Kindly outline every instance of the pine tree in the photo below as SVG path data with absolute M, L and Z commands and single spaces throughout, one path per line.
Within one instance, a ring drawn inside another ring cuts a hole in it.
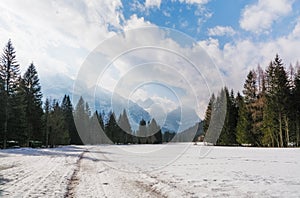
M 42 130 L 42 117 L 43 113 L 42 106 L 42 94 L 38 76 L 37 72 L 33 63 L 31 63 L 28 68 L 23 77 L 22 85 L 23 84 L 24 85 L 26 109 L 27 127 L 27 142 L 29 145 L 29 140 L 33 139 L 34 140 L 38 140 L 42 141 L 43 137 Z
M 139 124 L 139 127 L 137 133 L 138 139 L 138 143 L 141 144 L 146 144 L 147 142 L 147 124 L 145 120 L 143 119 L 142 119 Z
M 70 140 L 70 144 L 81 145 L 82 143 L 82 142 L 76 128 L 74 121 L 73 112 L 73 108 L 69 95 L 64 95 L 61 106 L 64 118 L 65 127 L 67 130 L 69 134 Z
M 218 140 L 217 144 L 222 145 L 232 145 L 236 144 L 236 128 L 237 120 L 236 122 L 237 116 L 235 101 L 233 91 L 232 92 L 230 96 L 228 90 L 226 87 L 221 91 L 221 97 L 225 97 L 224 98 L 226 102 L 226 113 L 224 122 L 220 136 Z
M 271 62 L 267 70 L 267 86 L 266 93 L 268 108 L 267 110 L 269 114 L 272 112 L 276 113 L 274 118 L 276 122 L 272 124 L 268 123 L 265 123 L 266 126 L 274 128 L 267 130 L 272 131 L 277 134 L 272 134 L 272 136 L 276 138 L 278 143 L 277 146 L 282 147 L 287 145 L 289 140 L 288 135 L 289 137 L 288 130 L 289 126 L 288 125 L 288 114 L 286 106 L 290 93 L 289 88 L 289 84 L 287 74 L 283 66 L 282 60 L 276 54 L 275 60 Z M 266 113 L 265 122 L 274 122 L 270 119 Z
M 4 134 L 3 133 L 4 129 L 5 115 L 5 111 L 3 111 L 5 107 L 5 94 L 4 83 L 1 77 L 0 80 L 0 106 L 2 110 L 0 112 L 0 147 L 1 149 L 3 145 L 2 141 L 3 143 L 3 138 Z
M 20 76 L 18 80 L 18 85 L 16 89 L 16 93 L 11 96 L 10 101 L 10 118 L 8 124 L 8 128 L 10 132 L 10 139 L 17 140 L 20 146 L 24 145 L 28 146 L 27 120 L 26 113 L 27 104 L 26 99 L 26 92 L 24 84 L 24 81 Z
M 47 148 L 49 145 L 49 119 L 51 108 L 51 100 L 48 98 L 47 97 L 44 104 L 43 125 L 44 123 L 43 129 L 44 127 L 44 141 Z
M 80 97 L 77 104 L 75 108 L 74 119 L 77 131 L 83 144 L 89 144 L 90 139 L 89 134 L 89 128 L 90 114 L 90 110 L 88 104 L 89 103 L 86 103 L 82 97 Z
M 122 132 L 123 139 L 122 143 L 128 144 L 126 143 L 132 142 L 132 131 L 129 121 L 127 114 L 125 109 L 124 109 L 122 114 L 120 116 L 120 120 L 119 118 L 118 124 Z
M 68 132 L 65 127 L 63 112 L 59 104 L 55 99 L 53 102 L 53 103 L 51 112 L 49 118 L 49 140 L 51 147 L 54 147 L 58 145 L 66 145 L 70 143 L 70 140 Z
M 251 133 L 251 116 L 249 112 L 246 107 L 246 105 L 244 101 L 244 98 L 238 93 L 236 98 L 238 107 L 238 116 L 237 129 L 236 139 L 239 144 L 253 144 L 253 137 Z
M 4 120 L 3 141 L 3 148 L 7 148 L 6 147 L 7 136 L 12 134 L 7 134 L 11 131 L 8 130 L 8 122 L 11 118 L 10 111 L 12 97 L 15 93 L 16 95 L 16 90 L 18 86 L 20 73 L 19 69 L 19 65 L 16 60 L 16 53 L 11 41 L 10 39 L 3 51 L 2 58 L 1 56 L 0 71 L 0 77 L 2 80 L 4 87 L 4 92 L 3 96 L 4 102 Z
M 116 134 L 118 130 L 118 127 L 116 119 L 114 113 L 111 112 L 109 116 L 109 120 L 106 124 L 105 129 L 106 134 L 109 140 L 113 143 L 117 143 L 117 139 Z
M 300 68 L 298 68 L 294 81 L 294 86 L 292 96 L 292 104 L 293 110 L 292 117 L 294 117 L 295 127 L 295 132 L 294 143 L 295 141 L 297 148 L 300 144 Z
M 223 130 L 224 132 L 224 127 L 226 123 L 227 109 L 227 99 L 224 88 L 222 89 L 220 93 L 217 96 L 215 101 L 212 106 L 211 116 L 208 129 L 207 130 L 205 134 L 204 142 L 207 143 L 213 144 L 215 145 L 219 139 L 219 138 L 223 139 L 220 136 L 222 132 Z
M 240 129 L 239 134 L 244 134 L 244 137 L 248 138 L 248 140 L 244 140 L 245 142 L 243 143 L 254 145 L 258 145 L 258 141 L 259 137 L 258 132 L 254 126 L 256 121 L 255 116 L 256 113 L 255 104 L 257 100 L 258 89 L 257 86 L 257 76 L 255 71 L 251 70 L 248 74 L 244 84 L 243 95 L 244 93 L 244 106 L 242 106 L 240 114 L 242 117 L 240 120 L 239 131 Z M 241 130 L 248 130 L 243 132 Z
M 161 144 L 162 142 L 162 134 L 160 126 L 159 126 L 154 118 L 153 118 L 150 123 L 148 127 L 148 132 L 151 136 L 150 137 L 150 142 L 153 144 Z
M 204 129 L 204 133 L 206 133 L 209 127 L 209 123 L 210 125 L 212 111 L 215 100 L 215 96 L 213 93 L 209 101 L 205 114 L 203 129 Z

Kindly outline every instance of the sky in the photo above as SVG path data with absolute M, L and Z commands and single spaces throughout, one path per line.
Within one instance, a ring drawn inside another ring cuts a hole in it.
M 45 97 L 61 97 L 74 86 L 73 82 L 80 81 L 84 82 L 86 87 L 101 86 L 106 89 L 115 91 L 124 97 L 136 101 L 144 101 L 149 98 L 156 102 L 163 110 L 168 112 L 175 109 L 180 105 L 194 106 L 199 116 L 203 116 L 210 94 L 217 91 L 224 85 L 237 91 L 241 91 L 246 76 L 250 69 L 255 69 L 259 63 L 264 69 L 274 57 L 278 53 L 287 67 L 291 64 L 295 65 L 300 58 L 300 1 L 292 0 L 155 0 L 82 0 L 78 1 L 68 0 L 51 0 L 47 1 L 33 0 L 1 0 L 0 5 L 0 44 L 3 48 L 10 38 L 17 52 L 17 58 L 23 73 L 31 62 L 35 64 L 41 80 L 42 88 Z M 90 54 L 97 54 L 96 58 Z

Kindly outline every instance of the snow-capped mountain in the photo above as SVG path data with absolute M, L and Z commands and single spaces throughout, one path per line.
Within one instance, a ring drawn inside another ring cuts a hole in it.
M 176 109 L 167 114 L 167 116 L 164 124 L 162 127 L 162 131 L 166 131 L 181 132 L 195 125 L 195 123 L 200 122 L 200 119 L 196 113 L 195 110 L 189 107 L 185 106 L 181 107 L 179 107 Z
M 133 130 L 137 130 L 139 123 L 142 119 L 143 119 L 150 122 L 151 118 L 150 114 L 136 103 L 130 100 L 128 100 L 119 95 L 115 93 L 113 94 L 110 92 L 106 90 L 98 88 L 96 94 L 96 98 L 94 102 L 94 108 L 100 112 L 104 112 L 104 120 L 106 121 L 108 120 L 108 116 L 111 111 L 114 112 L 117 117 L 122 113 L 125 108 L 132 128 Z
M 162 127 L 162 132 L 167 131 L 180 132 L 194 125 L 195 123 L 200 121 L 200 120 L 195 111 L 191 108 L 185 106 L 182 108 L 178 107 L 178 108 L 168 113 L 163 110 L 160 105 L 155 103 L 150 97 L 144 101 L 139 101 L 135 102 L 128 100 L 117 94 L 104 89 L 98 87 L 96 88 L 85 89 L 83 84 L 79 95 L 72 95 L 73 85 L 73 80 L 68 77 L 64 75 L 58 75 L 55 83 L 46 81 L 42 82 L 42 87 L 48 87 L 48 89 L 43 90 L 45 96 L 54 99 L 62 99 L 64 94 L 69 94 L 73 99 L 73 105 L 75 109 L 77 103 L 80 96 L 83 96 L 84 100 L 89 103 L 92 112 L 96 110 L 100 113 L 104 113 L 104 120 L 107 121 L 109 113 L 112 111 L 116 114 L 117 118 L 123 110 L 126 109 L 129 120 L 133 130 L 137 130 L 140 120 L 143 119 L 147 121 L 151 121 L 151 118 L 155 118 L 158 124 Z

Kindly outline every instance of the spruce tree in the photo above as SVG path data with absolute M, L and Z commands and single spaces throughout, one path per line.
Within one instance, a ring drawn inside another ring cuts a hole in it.
M 294 140 L 296 144 L 297 148 L 300 144 L 300 68 L 298 68 L 294 81 L 294 86 L 292 96 L 292 103 L 293 111 L 292 116 L 294 117 L 295 127 L 295 135 Z
M 26 109 L 26 113 L 25 113 L 27 121 L 27 141 L 29 144 L 29 140 L 38 140 L 42 141 L 43 139 L 42 128 L 42 117 L 43 113 L 42 106 L 42 94 L 38 76 L 36 69 L 33 63 L 31 63 L 23 76 L 23 80 L 22 84 L 24 85 Z
M 59 104 L 55 99 L 53 102 L 53 103 L 51 112 L 49 118 L 49 140 L 51 147 L 54 147 L 58 145 L 68 145 L 70 142 L 70 140 L 68 132 L 65 127 L 63 112 Z
M 143 119 L 142 119 L 139 124 L 139 127 L 137 133 L 138 143 L 141 144 L 146 144 L 147 142 L 147 124 L 145 120 Z
M 213 107 L 215 100 L 215 96 L 213 93 L 209 101 L 205 114 L 204 123 L 203 125 L 204 133 L 206 133 L 209 127 L 210 122 L 211 120 L 211 116 L 213 108 Z
M 132 142 L 132 131 L 129 121 L 127 114 L 125 109 L 124 109 L 122 114 L 120 116 L 120 120 L 119 118 L 118 124 L 122 132 L 123 139 L 122 143 L 128 144 L 126 143 Z
M 282 62 L 282 61 L 277 54 L 273 62 L 272 61 L 267 69 L 267 85 L 266 94 L 268 106 L 268 112 L 270 113 L 271 111 L 275 113 L 275 117 L 274 118 L 276 122 L 271 125 L 268 123 L 264 123 L 270 127 L 274 127 L 271 131 L 277 133 L 272 135 L 277 139 L 278 145 L 276 146 L 282 147 L 287 145 L 288 138 L 289 134 L 287 134 L 288 130 L 288 112 L 286 106 L 290 94 L 289 87 L 288 77 Z M 271 121 L 271 118 L 266 117 L 265 120 L 266 122 Z M 265 115 L 268 116 L 268 114 Z
M 4 87 L 4 92 L 3 96 L 4 104 L 4 120 L 3 129 L 4 127 L 3 134 L 3 148 L 6 148 L 6 143 L 8 135 L 13 135 L 7 133 L 12 132 L 8 130 L 9 120 L 12 119 L 10 113 L 11 115 L 11 108 L 12 96 L 17 93 L 16 92 L 19 82 L 20 71 L 19 70 L 19 65 L 17 62 L 16 57 L 16 53 L 11 41 L 12 40 L 9 40 L 4 49 L 2 54 L 0 66 L 0 77 L 3 83 Z
M 44 105 L 43 123 L 44 125 L 43 124 L 44 132 L 44 142 L 47 148 L 49 145 L 49 119 L 51 108 L 51 102 L 49 98 L 46 98 Z
M 70 138 L 70 144 L 81 145 L 82 143 L 82 142 L 76 128 L 74 121 L 73 112 L 73 108 L 69 95 L 64 95 L 61 106 L 64 118 L 65 127 L 67 130 L 69 134 Z
M 106 124 L 105 129 L 106 134 L 109 140 L 113 143 L 117 143 L 117 138 L 118 126 L 114 113 L 111 112 L 109 115 L 109 120 Z
M 238 93 L 236 100 L 237 100 L 238 110 L 238 116 L 237 129 L 236 139 L 238 143 L 242 145 L 245 144 L 253 144 L 253 137 L 251 133 L 251 116 L 249 112 L 246 107 L 246 105 L 244 101 L 244 98 Z
M 80 97 L 77 104 L 75 108 L 74 119 L 78 133 L 82 142 L 82 143 L 87 144 L 89 143 L 89 128 L 90 114 L 90 110 L 88 105 L 89 104 L 84 101 L 83 97 Z

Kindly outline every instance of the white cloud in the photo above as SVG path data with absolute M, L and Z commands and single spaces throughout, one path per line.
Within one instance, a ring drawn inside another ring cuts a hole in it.
M 108 25 L 120 28 L 120 24 L 123 18 L 120 8 L 122 5 L 120 1 L 79 1 L 70 3 L 66 0 L 62 1 L 47 1 L 31 0 L 29 1 L 5 0 L 0 3 L 1 12 L 0 15 L 0 33 L 1 35 L 0 42 L 3 46 L 10 37 L 17 50 L 17 57 L 23 69 L 33 60 L 41 76 L 47 76 L 58 73 L 69 73 L 68 75 L 74 76 L 81 63 L 80 60 L 84 57 L 104 39 L 109 37 L 115 33 L 109 30 Z
M 195 4 L 206 4 L 211 0 L 179 0 L 180 3 Z
M 145 2 L 145 6 L 146 8 L 150 8 L 155 7 L 160 8 L 161 2 L 161 0 L 146 0 Z
M 213 28 L 209 28 L 208 31 L 208 35 L 211 36 L 226 36 L 224 35 L 233 36 L 235 33 L 236 35 L 236 33 L 232 27 L 228 26 L 217 26 Z
M 274 22 L 284 16 L 288 15 L 292 10 L 292 5 L 294 1 L 295 0 L 258 0 L 258 2 L 252 5 L 250 5 L 246 6 L 242 13 L 242 15 L 240 21 L 240 26 L 245 30 L 250 31 L 256 33 L 269 32 L 269 30 Z
M 287 68 L 290 64 L 295 64 L 300 58 L 299 48 L 300 44 L 300 17 L 293 30 L 290 34 L 271 40 L 254 41 L 249 39 L 243 39 L 232 42 L 225 44 L 223 48 L 220 47 L 217 39 L 211 39 L 204 41 L 199 42 L 207 52 L 212 58 L 218 67 L 224 72 L 224 76 L 225 84 L 230 88 L 232 88 L 236 91 L 241 91 L 243 88 L 243 86 L 246 76 L 251 69 L 256 69 L 259 63 L 261 67 L 265 69 L 268 65 L 270 61 L 274 59 L 275 55 L 278 53 L 283 60 L 284 63 Z

